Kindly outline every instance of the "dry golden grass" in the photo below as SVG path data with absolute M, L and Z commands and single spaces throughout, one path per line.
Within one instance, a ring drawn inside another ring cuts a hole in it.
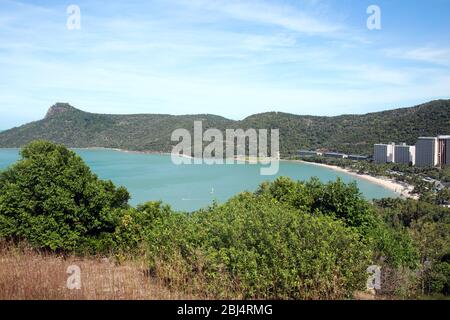
M 82 258 L 73 256 L 69 257 L 37 252 L 28 248 L 19 248 L 15 246 L 0 245 L 0 300 L 22 299 L 31 300 L 68 300 L 72 299 L 81 300 L 116 300 L 120 299 L 133 300 L 149 299 L 153 300 L 166 299 L 193 299 L 192 295 L 181 294 L 167 289 L 161 281 L 148 276 L 145 271 L 145 263 L 141 261 L 127 261 L 117 266 L 111 259 L 90 257 Z M 67 280 L 69 276 L 67 269 L 71 264 L 79 267 L 81 271 L 81 289 L 75 289 L 71 290 L 67 288 Z

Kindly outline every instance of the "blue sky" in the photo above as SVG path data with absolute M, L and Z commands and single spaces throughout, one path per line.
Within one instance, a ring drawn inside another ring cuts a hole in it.
M 251 114 L 268 111 L 282 111 L 298 114 L 331 115 L 369 112 L 412 105 L 434 99 L 450 98 L 450 0 L 409 1 L 321 0 L 236 1 L 232 0 L 64 1 L 22 1 L 0 0 L 0 130 L 42 118 L 49 106 L 58 101 L 67 102 L 86 111 L 104 113 L 163 113 L 178 114 L 211 113 L 235 119 L 241 119 Z M 370 30 L 366 27 L 367 7 L 374 4 L 381 8 L 381 30 Z M 66 9 L 72 3 L 81 8 L 81 30 L 68 30 Z

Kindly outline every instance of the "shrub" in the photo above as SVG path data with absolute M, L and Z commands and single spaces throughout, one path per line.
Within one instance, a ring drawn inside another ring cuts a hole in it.
M 371 242 L 375 253 L 374 260 L 375 261 L 380 264 L 387 265 L 391 268 L 409 268 L 413 269 L 418 266 L 419 258 L 417 250 L 413 241 L 407 230 L 403 228 L 395 229 L 384 223 L 380 220 L 376 226 L 367 234 Z
M 117 189 L 112 182 L 99 180 L 76 154 L 63 146 L 44 141 L 35 141 L 24 147 L 21 151 L 21 160 L 0 174 L 0 238 L 5 238 L 13 240 L 25 240 L 34 247 L 55 250 L 69 251 L 86 250 L 97 250 L 110 244 L 110 235 L 114 232 L 117 218 L 122 210 L 126 208 L 129 197 L 127 190 L 121 187 Z
M 417 254 L 410 236 L 403 228 L 395 229 L 388 225 L 376 211 L 373 205 L 366 201 L 361 194 L 355 183 L 344 184 L 340 179 L 325 184 L 314 178 L 306 182 L 298 181 L 296 182 L 286 177 L 281 177 L 270 183 L 263 183 L 255 194 L 265 195 L 283 204 L 298 210 L 315 215 L 325 215 L 342 222 L 347 226 L 354 228 L 361 236 L 361 240 L 372 247 L 374 254 L 373 263 L 385 263 L 392 267 L 415 267 L 418 259 Z
M 427 279 L 429 282 L 429 293 L 436 293 L 446 295 L 450 295 L 450 263 L 445 261 L 436 262 L 433 266 L 429 275 L 429 279 Z
M 151 260 L 151 267 L 170 284 L 196 290 L 195 294 L 218 297 L 319 299 L 351 297 L 355 289 L 363 288 L 367 279 L 366 269 L 370 263 L 371 252 L 359 239 L 358 233 L 352 228 L 346 227 L 343 223 L 324 216 L 317 217 L 298 211 L 274 201 L 269 197 L 243 193 L 224 204 L 196 212 L 191 215 L 174 215 L 158 220 L 148 237 Z
M 167 218 L 172 212 L 170 206 L 164 205 L 159 200 L 154 202 L 149 202 L 137 206 L 137 208 L 131 208 L 122 211 L 117 223 L 113 238 L 114 240 L 114 248 L 116 251 L 120 251 L 128 253 L 136 253 L 135 251 L 140 247 L 145 239 L 146 234 L 148 234 L 155 223 L 156 220 L 163 218 Z
M 365 232 L 376 224 L 373 208 L 362 196 L 355 183 L 344 184 L 339 177 L 336 181 L 325 184 L 316 178 L 306 182 L 298 181 L 296 182 L 287 177 L 281 177 L 270 183 L 263 183 L 256 193 L 259 194 L 266 194 L 280 202 L 301 210 L 305 210 L 312 214 L 322 214 L 330 216 L 342 221 L 348 226 L 355 227 Z

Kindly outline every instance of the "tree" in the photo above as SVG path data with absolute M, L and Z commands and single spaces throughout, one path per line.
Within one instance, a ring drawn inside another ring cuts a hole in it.
M 121 209 L 126 208 L 130 195 L 124 187 L 116 188 L 112 182 L 100 180 L 90 170 L 79 156 L 62 145 L 58 145 L 45 141 L 35 141 L 24 147 L 21 151 L 21 160 L 0 174 L 0 237 L 16 241 L 25 240 L 34 247 L 67 251 L 91 249 L 98 249 L 114 231 Z
M 450 189 L 448 188 L 444 188 L 440 190 L 439 190 L 436 195 L 436 203 L 439 204 L 444 204 L 448 202 L 450 202 Z

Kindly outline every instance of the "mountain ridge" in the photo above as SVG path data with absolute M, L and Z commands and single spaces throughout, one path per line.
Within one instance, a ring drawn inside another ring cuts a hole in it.
M 50 107 L 43 119 L 0 132 L 0 147 L 20 147 L 34 139 L 44 139 L 63 144 L 69 147 L 95 147 L 116 148 L 135 151 L 169 152 L 175 143 L 170 141 L 171 134 L 175 129 L 184 128 L 193 132 L 193 120 L 203 120 L 203 129 L 214 128 L 221 130 L 242 128 L 267 129 L 276 128 L 280 129 L 280 150 L 283 155 L 289 155 L 297 153 L 299 149 L 312 149 L 371 155 L 373 143 L 394 141 L 414 144 L 417 137 L 424 135 L 450 134 L 450 100 L 435 100 L 417 106 L 354 115 L 324 116 L 300 115 L 273 111 L 251 115 L 241 120 L 233 120 L 213 114 L 191 114 L 181 115 L 159 114 L 101 114 L 87 112 L 74 107 L 67 103 L 57 103 Z

